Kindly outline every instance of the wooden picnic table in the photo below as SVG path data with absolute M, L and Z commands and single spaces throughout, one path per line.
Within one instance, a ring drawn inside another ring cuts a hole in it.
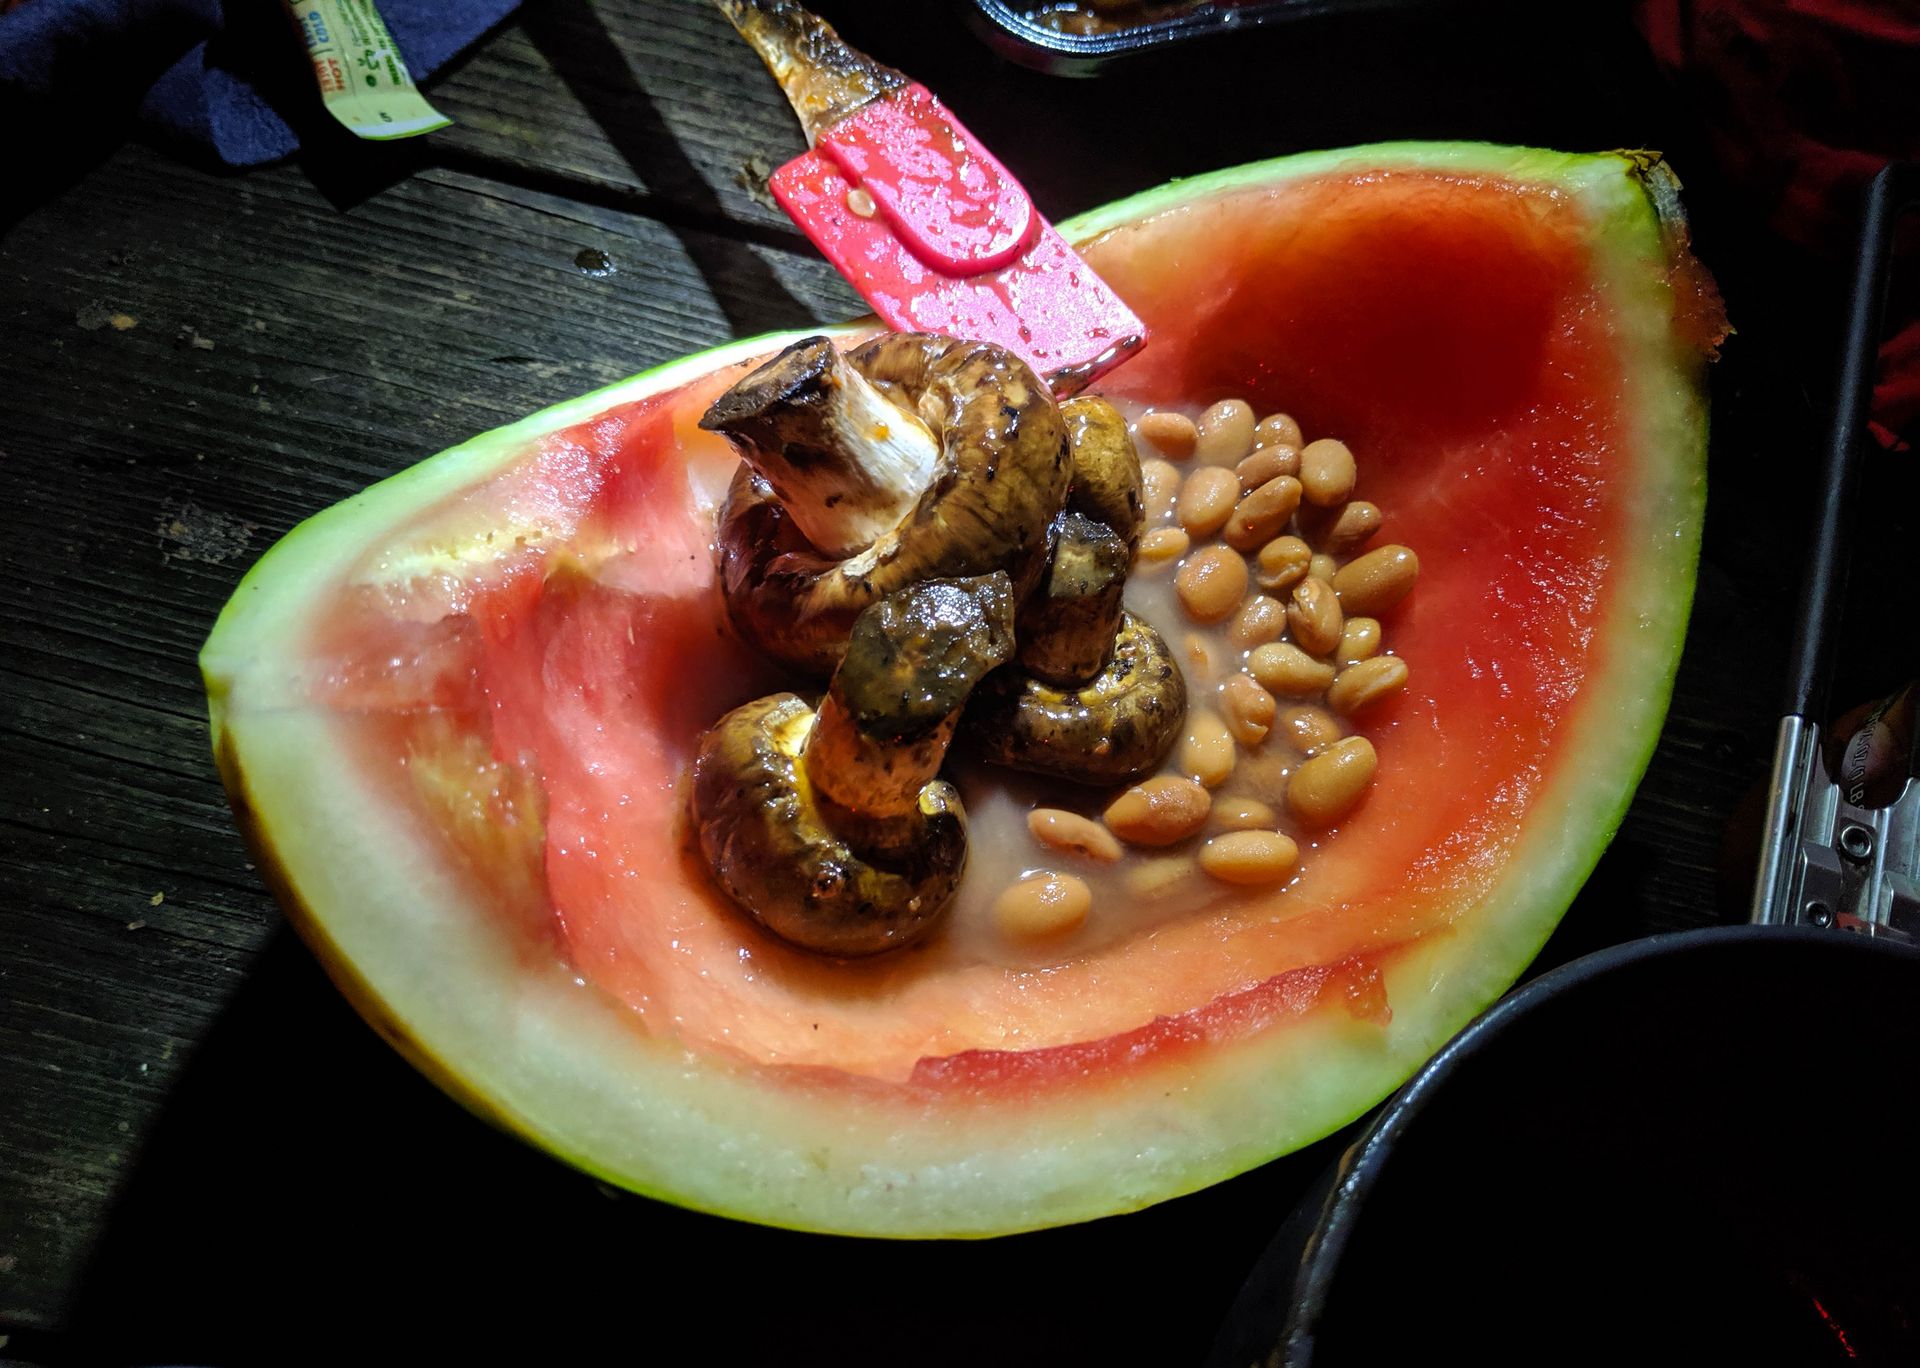
M 1341 1139 L 1157 1209 L 1092 1225 L 983 1243 L 878 1244 L 751 1228 L 614 1193 L 486 1128 L 413 1072 L 353 1015 L 282 921 L 233 826 L 211 758 L 196 653 L 223 602 L 259 554 L 303 517 L 469 435 L 723 339 L 858 313 L 858 301 L 766 198 L 760 181 L 804 144 L 780 93 L 712 10 L 690 0 L 539 0 L 426 87 L 454 127 L 401 145 L 355 143 L 316 124 L 300 157 L 246 174 L 214 169 L 130 140 L 122 122 L 36 133 L 58 163 L 14 175 L 0 222 L 0 552 L 6 568 L 0 683 L 0 1336 L 0 1359 L 220 1363 L 466 1352 L 681 1362 L 1195 1363 L 1255 1256 Z M 1616 7 L 1473 4 L 1276 28 L 1076 82 L 993 57 L 952 7 L 820 3 L 848 38 L 938 89 L 1056 218 L 1179 175 L 1300 149 L 1413 136 L 1667 150 L 1688 182 L 1701 254 L 1722 276 L 1739 332 L 1719 370 L 1709 523 L 1693 627 L 1667 731 L 1626 823 L 1541 964 L 1630 937 L 1738 917 L 1719 873 L 1730 815 L 1766 772 L 1806 510 L 1778 472 L 1814 448 L 1837 300 L 1818 266 L 1792 274 L 1750 208 L 1723 188 L 1684 103 L 1663 86 Z

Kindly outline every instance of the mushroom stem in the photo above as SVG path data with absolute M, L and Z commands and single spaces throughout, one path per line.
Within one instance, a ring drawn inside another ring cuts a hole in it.
M 970 579 L 926 581 L 895 593 L 864 611 L 855 622 L 846 655 L 834 675 L 802 757 L 802 767 L 813 788 L 832 807 L 864 819 L 889 819 L 913 811 L 924 786 L 936 777 L 968 697 L 985 676 L 1012 656 L 1014 648 L 1014 601 L 1010 576 L 1000 572 Z
M 1039 586 L 1022 607 L 1018 619 L 1019 659 L 1022 668 L 1038 679 L 1059 686 L 1079 686 L 1097 675 L 1111 657 L 1122 616 L 1122 597 L 1132 556 L 1127 543 L 1111 527 L 1075 512 L 1064 512 L 1055 522 L 1053 552 Z
M 835 557 L 853 556 L 904 522 L 934 480 L 940 462 L 941 446 L 924 422 L 869 383 L 824 336 L 792 344 L 719 397 L 700 420 L 700 427 L 727 435 L 745 459 L 769 483 L 801 532 L 817 550 Z

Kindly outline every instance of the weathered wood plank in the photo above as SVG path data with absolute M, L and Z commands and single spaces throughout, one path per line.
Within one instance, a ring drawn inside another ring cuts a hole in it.
M 737 221 L 785 236 L 797 236 L 785 216 L 765 199 L 764 175 L 806 146 L 790 110 L 772 79 L 707 0 L 549 0 L 527 8 L 493 40 L 431 89 L 433 101 L 457 123 L 433 138 L 447 153 L 617 196 L 638 198 L 652 211 Z
M 8 775 L 0 799 L 0 1133 L 0 1325 L 56 1322 L 127 1157 L 148 1129 L 182 1061 L 239 982 L 277 917 L 246 862 L 211 765 L 195 652 L 249 562 L 297 520 L 430 452 L 543 406 L 735 335 L 846 315 L 857 302 L 814 257 L 733 241 L 448 170 L 429 170 L 336 212 L 295 167 L 229 180 L 191 172 L 131 148 L 19 225 L 0 247 L 0 458 L 9 494 L 0 560 L 13 591 L 0 604 L 0 737 Z M 583 250 L 605 254 L 614 272 L 588 275 L 574 261 Z

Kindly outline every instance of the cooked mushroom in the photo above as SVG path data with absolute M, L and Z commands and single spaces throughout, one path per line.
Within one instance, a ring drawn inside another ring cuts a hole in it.
M 954 788 L 936 777 L 964 704 L 978 682 L 1013 652 L 1013 599 L 1010 578 L 1001 572 L 968 580 L 924 582 L 899 591 L 859 614 L 844 658 L 816 712 L 790 692 L 763 698 L 726 714 L 703 738 L 694 766 L 693 812 L 703 853 L 725 892 L 767 929 L 802 948 L 839 956 L 865 956 L 904 945 L 928 930 L 950 901 L 964 868 L 967 850 L 964 809 Z
M 730 616 L 745 639 L 771 657 L 807 674 L 826 676 L 842 656 L 854 619 L 867 607 L 906 585 L 932 578 L 962 578 L 1006 570 L 1022 599 L 1044 570 L 1050 523 L 1065 501 L 1071 470 L 1065 425 L 1051 395 L 1022 361 L 1000 347 L 925 334 L 888 334 L 841 355 L 825 337 L 798 342 L 715 401 L 701 425 L 728 435 L 747 461 L 730 488 L 719 526 L 721 580 Z M 918 432 L 937 442 L 937 456 L 928 462 Z
M 975 693 L 962 721 L 962 738 L 983 758 L 994 763 L 1092 786 L 1128 781 L 1156 768 L 1179 738 L 1187 709 L 1184 677 L 1162 638 L 1147 622 L 1124 610 L 1111 658 L 1095 678 L 1081 686 L 1054 686 L 1010 668 L 994 673 Z
M 792 345 L 718 397 L 701 419 L 701 427 L 725 433 L 770 486 L 803 536 L 822 554 L 843 558 L 855 555 L 906 519 L 934 479 L 941 453 L 939 444 L 920 418 L 886 398 L 824 337 Z
M 1053 549 L 1044 578 L 1019 615 L 1019 665 L 999 672 L 982 688 L 967 711 L 966 732 L 983 759 L 1088 785 L 1118 782 L 1154 770 L 1178 739 L 1186 710 L 1185 683 L 1178 666 L 1156 631 L 1122 607 L 1124 584 L 1144 522 L 1141 470 L 1124 418 L 1105 400 L 1083 396 L 1061 406 L 1070 437 L 1073 473 L 1067 507 L 1054 524 Z
M 839 809 L 867 820 L 891 818 L 910 811 L 922 786 L 937 775 L 968 697 L 986 675 L 1011 657 L 1014 647 L 1012 583 L 1004 572 L 966 580 L 928 581 L 902 590 L 864 611 L 856 621 L 845 654 L 820 705 L 818 722 L 808 748 L 807 773 L 816 790 Z
M 907 943 L 926 930 L 951 900 L 964 870 L 966 853 L 965 815 L 956 790 L 942 780 L 929 783 L 918 794 L 913 816 L 903 823 L 914 839 L 872 858 L 835 832 L 801 776 L 805 749 L 816 724 L 815 712 L 798 695 L 783 693 L 759 699 L 729 713 L 703 739 L 696 762 L 695 796 L 701 849 L 724 891 L 768 931 L 803 948 L 840 956 L 867 956 Z
M 1077 686 L 1096 676 L 1112 655 L 1122 612 L 1122 596 L 1132 557 L 1128 547 L 1113 529 L 1078 512 L 1065 512 L 1055 521 L 1052 554 L 1041 582 L 1023 606 L 1018 621 L 1019 667 L 1041 681 L 1059 686 Z
M 1112 529 L 1123 540 L 1130 560 L 1136 549 L 1145 521 L 1142 469 L 1125 418 L 1109 401 L 1093 396 L 1081 396 L 1062 403 L 1060 411 L 1068 432 L 1072 471 L 1067 507 Z
M 1072 473 L 1066 508 L 1053 522 L 1051 556 L 1041 581 L 1022 609 L 1018 626 L 1021 668 L 1049 685 L 1080 685 L 1094 678 L 1110 659 L 1121 624 L 1122 594 L 1144 521 L 1141 469 L 1124 417 L 1108 401 L 1082 396 L 1060 406 L 1069 437 Z

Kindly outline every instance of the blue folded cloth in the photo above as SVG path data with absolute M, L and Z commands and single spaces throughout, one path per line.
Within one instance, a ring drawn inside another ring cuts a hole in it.
M 317 85 L 283 0 L 27 0 L 0 16 L 0 89 L 17 99 L 113 103 L 138 95 L 138 120 L 164 138 L 201 147 L 233 167 L 258 165 L 290 155 L 301 146 L 300 127 L 316 128 L 313 116 L 322 109 Z M 426 78 L 513 10 L 519 0 L 378 0 L 377 7 L 416 82 Z M 132 82 L 138 91 L 90 87 L 113 87 Z

